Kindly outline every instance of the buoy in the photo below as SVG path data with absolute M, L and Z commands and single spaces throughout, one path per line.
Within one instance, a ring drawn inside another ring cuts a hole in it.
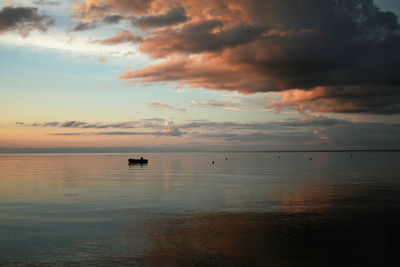
M 353 157 L 352 153 L 350 156 L 351 160 Z
M 229 160 L 227 158 L 226 156 L 226 160 Z
M 213 166 L 214 165 L 214 161 L 212 161 Z
M 277 157 L 280 159 L 280 156 Z
M 312 160 L 312 157 L 310 157 L 310 160 Z

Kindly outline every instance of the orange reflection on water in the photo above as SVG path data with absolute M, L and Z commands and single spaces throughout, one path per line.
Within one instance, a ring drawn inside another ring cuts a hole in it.
M 332 199 L 335 193 L 334 186 L 328 185 L 302 185 L 297 187 L 298 191 L 293 191 L 283 192 L 280 197 L 281 199 L 282 212 L 293 213 L 320 212 L 323 212 L 333 204 Z
M 276 226 L 277 222 L 271 221 L 271 225 L 267 227 L 265 214 L 251 213 L 206 213 L 189 216 L 168 216 L 155 220 L 153 219 L 146 221 L 144 229 L 140 230 L 133 225 L 126 225 L 127 235 L 132 238 L 142 237 L 147 241 L 149 245 L 144 258 L 145 265 L 154 266 L 176 266 L 176 264 L 181 266 L 190 265 L 197 262 L 201 264 L 211 264 L 220 263 L 227 264 L 236 262 L 238 260 L 245 262 L 258 261 L 262 261 L 270 256 L 269 253 L 272 244 L 267 238 L 270 226 Z

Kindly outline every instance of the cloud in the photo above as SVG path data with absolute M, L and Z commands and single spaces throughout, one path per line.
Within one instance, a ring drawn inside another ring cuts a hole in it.
M 325 129 L 325 133 L 329 138 L 336 146 L 340 146 L 344 147 L 348 146 L 369 147 L 369 148 L 374 147 L 397 148 L 400 147 L 400 124 L 371 123 L 367 122 L 360 122 L 358 123 L 344 123 L 339 126 L 341 127 L 333 127 Z
M 96 123 L 91 123 L 73 120 L 62 122 L 52 122 L 28 124 L 21 122 L 17 122 L 18 127 L 42 127 L 54 130 L 67 129 L 81 129 L 81 132 L 64 132 L 48 133 L 52 135 L 79 136 L 133 136 L 137 135 L 146 136 L 161 136 L 197 138 L 202 143 L 221 140 L 234 143 L 238 141 L 251 144 L 293 147 L 293 146 L 305 148 L 310 145 L 344 148 L 361 148 L 365 149 L 376 148 L 400 148 L 400 124 L 365 122 L 353 122 L 335 118 L 317 115 L 315 116 L 305 116 L 295 119 L 289 119 L 281 121 L 257 122 L 242 123 L 238 122 L 219 122 L 204 120 L 193 120 L 177 124 L 160 118 L 154 118 L 132 121 L 109 123 L 100 122 Z M 119 130 L 115 131 L 105 131 L 101 129 L 134 129 L 134 131 Z M 87 131 L 90 129 L 96 129 L 96 131 Z
M 228 64 L 217 57 L 208 57 L 175 58 L 161 63 L 153 64 L 147 66 L 136 70 L 128 71 L 119 76 L 120 79 L 127 79 L 135 83 L 175 82 L 180 82 L 188 84 L 194 88 L 202 88 L 216 90 L 238 91 L 242 93 L 246 93 L 257 92 L 268 84 L 268 78 L 258 75 L 256 71 L 251 72 L 247 71 L 237 72 L 237 65 Z
M 324 140 L 328 140 L 329 138 L 318 130 L 314 130 L 313 132 L 315 136 L 316 136 L 320 139 Z
M 136 128 L 135 124 L 136 125 L 142 125 L 144 124 L 139 121 L 131 121 L 116 123 L 91 123 L 79 121 L 71 120 L 73 121 L 57 122 L 33 123 L 34 124 L 25 124 L 22 122 L 18 122 L 15 124 L 23 125 L 29 127 L 51 127 L 72 128 L 87 128 L 85 129 L 93 128 L 97 129 L 114 128 Z
M 157 122 L 165 122 L 165 119 L 154 117 L 155 118 L 146 119 L 142 119 L 142 121 L 146 121 Z
M 135 18 L 132 20 L 132 24 L 139 27 L 144 28 L 157 27 L 168 26 L 184 22 L 188 19 L 187 18 L 185 14 L 185 9 L 181 6 L 177 6 L 175 7 L 170 9 L 167 13 L 159 15 L 141 16 L 143 17 Z
M 190 121 L 183 124 L 179 125 L 179 128 L 188 130 L 189 129 L 195 129 L 222 130 L 243 130 L 258 131 L 265 130 L 263 131 L 277 130 L 281 131 L 286 130 L 290 130 L 311 127 L 325 127 L 334 126 L 347 121 L 321 116 L 303 116 L 302 118 L 289 120 L 278 122 L 251 122 L 247 123 L 229 122 L 215 122 L 204 120 Z
M 302 112 L 309 110 L 321 112 L 352 113 L 358 113 L 362 112 L 366 113 L 389 114 L 398 113 L 400 109 L 400 95 L 397 88 L 380 88 L 380 90 L 373 86 L 356 86 L 352 87 L 317 87 L 311 90 L 302 90 L 296 89 L 284 91 L 280 93 L 282 99 L 270 103 L 265 107 L 271 108 L 278 112 L 283 108 L 292 108 Z
M 32 3 L 35 5 L 39 5 L 50 6 L 59 6 L 60 4 L 60 2 L 56 1 L 50 1 L 42 0 L 38 0 Z
M 164 104 L 156 102 L 150 102 L 152 103 L 147 103 L 148 106 L 157 110 L 173 109 L 173 107 L 167 104 Z
M 31 30 L 46 31 L 50 25 L 51 25 L 55 22 L 50 16 L 46 15 L 39 15 L 37 8 L 29 7 L 21 7 L 5 6 L 0 11 L 0 34 L 9 31 L 15 31 L 23 36 L 27 36 Z
M 152 108 L 159 111 L 168 109 L 169 110 L 175 110 L 180 112 L 181 113 L 185 113 L 187 110 L 184 108 L 175 108 L 167 104 L 160 103 L 156 102 L 149 102 L 151 103 L 147 103 L 148 107 Z
M 177 137 L 182 135 L 185 133 L 183 133 L 176 129 L 176 130 L 172 131 L 168 131 L 148 132 L 134 132 L 130 131 L 126 132 L 119 131 L 107 132 L 86 132 L 66 133 L 54 133 L 49 135 L 60 136 L 108 136 L 159 136 L 175 136 Z
M 99 122 L 93 123 L 81 121 L 73 120 L 61 122 L 51 122 L 37 123 L 27 124 L 23 122 L 16 122 L 17 125 L 28 127 L 46 127 L 69 128 L 92 129 L 98 129 L 117 128 L 121 129 L 142 128 L 146 128 L 158 130 L 170 130 L 176 127 L 171 121 L 167 121 L 161 118 L 152 118 L 148 119 L 145 119 L 133 121 L 128 121 L 112 123 L 103 122 Z
M 82 135 L 86 136 L 99 135 L 133 135 L 156 136 L 169 136 L 178 137 L 183 135 L 187 133 L 181 131 L 172 121 L 167 121 L 160 119 L 149 119 L 136 122 L 125 122 L 113 124 L 89 124 L 85 122 L 71 121 L 65 122 L 61 124 L 55 125 L 62 128 L 94 128 L 98 129 L 107 128 L 134 128 L 138 127 L 143 128 L 150 128 L 154 131 L 125 131 L 91 132 L 62 133 L 54 133 L 50 135 L 57 135 L 78 136 Z M 36 126 L 48 127 L 43 124 L 41 125 L 34 125 Z
M 140 47 L 141 51 L 149 54 L 155 58 L 159 58 L 175 54 L 187 54 L 220 51 L 224 49 L 224 48 L 233 47 L 250 42 L 258 37 L 260 37 L 263 31 L 262 27 L 257 27 L 245 24 L 246 23 L 240 23 L 230 27 L 225 27 L 223 22 L 218 20 L 204 20 L 197 22 L 192 22 L 185 24 L 182 28 L 174 29 L 167 29 L 163 31 L 158 31 L 144 40 Z
M 229 103 L 220 101 L 212 100 L 205 101 L 199 100 L 193 100 L 192 99 L 191 104 L 200 106 L 213 107 L 213 108 L 218 107 L 222 108 L 226 110 L 244 111 L 255 110 L 260 110 L 260 108 L 254 105 L 247 105 L 240 102 L 236 103 Z
M 96 24 L 94 23 L 79 23 L 71 30 L 74 31 L 84 31 L 96 28 Z
M 102 20 L 104 22 L 108 24 L 116 24 L 120 22 L 120 21 L 124 19 L 124 17 L 120 15 L 109 15 L 105 16 Z
M 128 0 L 87 0 L 82 3 L 78 3 L 74 2 L 73 5 L 74 14 L 76 18 L 81 21 L 92 22 L 101 19 L 106 16 L 112 14 L 145 14 L 149 9 L 151 5 L 152 0 L 134 0 L 136 1 Z
M 205 106 L 220 107 L 229 107 L 230 105 L 226 103 L 220 102 L 213 100 L 209 101 L 193 100 L 190 102 L 195 105 Z
M 302 148 L 312 145 L 328 145 L 328 147 L 333 147 L 347 149 L 400 148 L 400 125 L 396 124 L 374 123 L 363 122 L 359 123 L 354 123 L 346 121 L 338 121 L 337 123 L 321 128 L 316 128 L 310 125 L 300 126 L 295 123 L 285 127 L 285 123 L 273 123 L 266 128 L 266 124 L 262 125 L 252 124 L 237 124 L 225 122 L 220 123 L 204 121 L 203 125 L 207 124 L 212 125 L 213 131 L 204 131 L 198 132 L 189 130 L 197 127 L 193 124 L 188 127 L 183 127 L 183 125 L 175 125 L 170 122 L 166 124 L 164 128 L 156 129 L 152 131 L 117 131 L 95 132 L 52 133 L 49 135 L 62 136 L 168 136 L 172 137 L 187 136 L 193 136 L 200 139 L 222 140 L 235 143 L 236 142 L 277 145 L 281 146 L 290 147 L 290 145 Z M 241 128 L 244 131 L 237 131 Z
M 99 56 L 95 59 L 99 62 L 102 63 L 106 62 L 106 60 L 103 56 Z
M 60 125 L 60 123 L 58 122 L 47 122 L 41 125 L 44 127 L 55 127 Z
M 285 133 L 277 134 L 271 134 L 260 132 L 253 132 L 251 133 L 214 133 L 198 134 L 197 137 L 201 138 L 222 139 L 228 141 L 252 142 L 267 141 L 291 142 L 303 142 L 303 143 L 311 141 L 315 141 L 315 137 L 313 135 L 304 133 L 298 134 L 283 134 Z
M 181 25 L 151 32 L 140 45 L 140 51 L 148 54 L 154 58 L 164 58 L 164 61 L 121 74 L 119 78 L 129 80 L 135 83 L 146 83 L 167 82 L 187 84 L 191 87 L 215 90 L 237 91 L 245 94 L 261 92 L 280 92 L 283 99 L 268 106 L 275 109 L 292 108 L 300 111 L 309 110 L 322 112 L 392 114 L 400 113 L 400 70 L 397 65 L 400 60 L 400 28 L 395 14 L 382 11 L 369 0 L 339 1 L 307 1 L 251 0 L 243 2 L 233 0 L 219 1 L 210 1 L 208 6 L 201 3 L 178 1 L 185 10 L 188 20 Z
M 72 121 L 68 121 L 63 123 L 59 126 L 62 127 L 67 127 L 78 128 L 82 126 L 87 125 L 87 123 L 86 122 Z
M 123 31 L 116 34 L 116 35 L 107 39 L 94 41 L 104 45 L 115 45 L 123 43 L 138 43 L 144 40 L 143 39 L 143 38 L 135 35 L 129 31 Z
M 181 129 L 191 130 L 196 129 L 222 130 L 227 129 L 238 130 L 259 130 L 284 129 L 321 126 L 334 126 L 348 121 L 317 115 L 319 116 L 304 116 L 299 119 L 294 119 L 277 122 L 251 122 L 247 123 L 231 122 L 214 122 L 206 120 L 191 120 L 184 123 L 175 125 L 172 121 L 168 121 L 161 118 L 153 118 L 134 121 L 129 121 L 113 123 L 100 122 L 94 123 L 73 120 L 69 121 L 59 122 L 55 121 L 51 122 L 27 124 L 23 122 L 16 122 L 17 125 L 21 125 L 27 127 L 49 127 L 70 128 L 95 129 L 118 128 L 140 128 L 163 129 L 170 129 L 174 127 Z M 174 109 L 170 106 L 165 104 L 155 103 L 149 103 L 153 106 L 170 109 Z

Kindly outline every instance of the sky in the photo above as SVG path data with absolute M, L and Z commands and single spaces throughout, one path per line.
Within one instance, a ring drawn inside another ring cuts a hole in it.
M 399 24 L 400 4 L 398 0 L 179 0 L 97 0 L 75 1 L 41 0 L 1 0 L 0 6 L 0 152 L 71 151 L 206 151 L 360 149 L 400 149 L 400 28 Z

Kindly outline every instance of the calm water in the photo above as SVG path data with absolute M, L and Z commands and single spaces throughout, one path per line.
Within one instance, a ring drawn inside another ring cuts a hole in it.
M 160 153 L 138 155 L 149 159 L 149 165 L 127 165 L 130 154 L 82 154 L 0 155 L 0 265 L 128 265 L 151 266 L 201 266 L 205 265 L 254 266 L 332 266 L 399 265 L 400 241 L 400 152 L 357 152 L 351 160 L 349 153 Z

